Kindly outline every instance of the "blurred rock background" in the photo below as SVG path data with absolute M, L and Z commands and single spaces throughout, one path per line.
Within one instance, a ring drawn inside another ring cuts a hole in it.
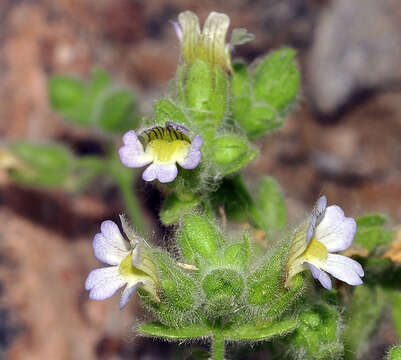
M 298 106 L 278 133 L 259 141 L 261 156 L 248 168 L 247 175 L 250 185 L 263 174 L 274 175 L 283 187 L 291 218 L 295 222 L 308 211 L 319 194 L 325 193 L 331 203 L 340 203 L 348 215 L 356 215 L 371 211 L 388 213 L 394 226 L 401 223 L 401 3 L 397 0 L 233 0 L 228 2 L 181 0 L 79 0 L 0 0 L 0 139 L 56 140 L 68 143 L 78 155 L 101 151 L 96 134 L 65 124 L 50 108 L 47 96 L 47 79 L 52 74 L 73 74 L 86 79 L 94 66 L 104 67 L 121 83 L 131 87 L 139 97 L 143 113 L 149 113 L 155 99 L 162 95 L 175 70 L 179 48 L 170 20 L 186 8 L 196 11 L 203 21 L 211 10 L 225 12 L 231 16 L 233 27 L 245 27 L 257 36 L 254 42 L 237 48 L 235 56 L 248 62 L 272 49 L 286 45 L 297 48 L 303 75 L 303 87 Z M 87 273 L 99 264 L 92 255 L 91 241 L 103 219 L 116 217 L 124 208 L 114 189 L 107 186 L 74 196 L 58 191 L 29 190 L 11 184 L 1 177 L 0 182 L 0 359 L 130 359 L 137 360 L 164 359 L 176 349 L 158 342 L 134 338 L 130 330 L 140 315 L 134 302 L 122 313 L 118 310 L 118 296 L 103 302 L 89 301 L 83 286 Z M 384 324 L 376 353 L 370 355 L 377 360 L 394 339 L 391 326 Z M 150 208 L 148 186 L 137 184 L 145 211 Z

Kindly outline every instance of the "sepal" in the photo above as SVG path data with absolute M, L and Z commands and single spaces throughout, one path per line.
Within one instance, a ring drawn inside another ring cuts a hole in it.
M 212 156 L 220 172 L 224 175 L 231 174 L 238 171 L 254 159 L 259 152 L 250 145 L 246 140 L 241 137 L 234 135 L 226 135 L 214 139 Z
M 183 256 L 188 263 L 201 267 L 204 265 L 211 264 L 217 265 L 221 263 L 221 251 L 224 241 L 222 236 L 216 226 L 203 216 L 192 214 L 194 215 L 187 215 L 183 218 L 183 222 L 177 240 Z

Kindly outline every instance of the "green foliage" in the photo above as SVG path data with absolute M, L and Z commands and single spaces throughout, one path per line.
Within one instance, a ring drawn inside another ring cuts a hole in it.
M 189 127 L 191 126 L 188 119 L 181 109 L 174 103 L 168 99 L 162 99 L 155 103 L 154 108 L 154 118 L 156 123 L 164 126 L 167 121 L 172 121 L 179 124 Z
M 202 283 L 202 287 L 207 301 L 206 310 L 211 316 L 213 320 L 222 316 L 227 317 L 233 314 L 233 309 L 240 299 L 243 293 L 245 286 L 243 277 L 236 270 L 220 268 L 212 271 L 203 278 Z
M 248 303 L 254 305 L 265 305 L 271 303 L 274 298 L 276 298 L 278 288 L 280 283 L 283 283 L 284 269 L 286 261 L 286 250 L 285 246 L 281 246 L 276 249 L 270 249 L 269 257 L 267 258 L 259 269 L 249 275 L 248 280 Z
M 224 264 L 246 271 L 249 267 L 250 255 L 250 243 L 249 238 L 247 233 L 244 233 L 243 242 L 233 244 L 227 247 L 224 253 Z
M 178 238 L 177 240 L 184 257 L 189 263 L 199 266 L 203 264 L 213 264 L 217 265 L 221 263 L 221 257 L 220 253 L 223 243 L 223 239 L 217 228 L 209 221 L 205 218 L 199 215 L 186 215 L 183 219 L 183 224 L 179 232 Z
M 195 208 L 200 202 L 200 197 L 196 196 L 191 199 L 187 201 L 180 199 L 175 193 L 171 193 L 165 200 L 162 208 L 160 212 L 160 218 L 163 224 L 168 225 L 172 224 L 177 223 L 182 216 Z
M 389 352 L 387 359 L 388 360 L 401 360 L 401 346 L 394 346 Z
M 251 147 L 249 143 L 243 138 L 233 135 L 217 137 L 214 141 L 212 154 L 213 160 L 217 165 L 219 170 L 224 176 L 235 172 L 247 165 L 250 161 L 254 159 L 258 152 L 258 151 Z
M 66 120 L 75 124 L 86 126 L 93 126 L 108 132 L 120 133 L 137 127 L 139 119 L 137 112 L 137 106 L 131 92 L 117 87 L 113 84 L 109 75 L 103 70 L 96 68 L 93 72 L 91 81 L 87 83 L 71 77 L 63 76 L 53 76 L 50 80 L 48 85 L 50 102 L 53 108 L 59 112 Z
M 74 169 L 75 163 L 74 158 L 68 149 L 58 144 L 35 144 L 19 142 L 9 144 L 9 148 L 16 157 L 21 160 L 24 166 L 20 169 L 16 170 L 11 173 L 13 179 L 20 183 L 33 186 L 56 187 L 66 187 L 68 181 Z
M 303 311 L 299 317 L 299 327 L 291 334 L 289 339 L 292 350 L 295 354 L 302 354 L 302 359 L 308 360 L 316 359 L 323 360 L 336 359 L 343 353 L 343 344 L 339 341 L 340 333 L 340 316 L 336 309 L 325 304 L 319 304 Z
M 264 341 L 269 340 L 274 337 L 283 336 L 293 331 L 297 328 L 298 324 L 296 320 L 292 319 L 289 319 L 281 321 L 270 323 L 272 322 L 263 322 L 255 324 L 254 322 L 236 327 L 232 327 L 227 329 L 223 331 L 226 340 L 233 341 L 253 341 L 251 342 L 260 341 Z
M 229 219 L 236 221 L 248 221 L 258 228 L 264 228 L 264 220 L 255 202 L 251 196 L 240 175 L 233 175 L 235 176 L 225 178 L 216 192 L 212 194 L 212 202 L 216 210 L 219 206 L 223 206 L 226 214 Z
M 271 230 L 280 229 L 286 226 L 287 220 L 287 213 L 285 204 L 281 189 L 279 185 L 275 179 L 271 177 L 263 177 L 260 182 L 257 197 L 258 206 L 263 216 L 264 221 L 266 225 L 267 229 Z
M 177 328 L 173 328 L 169 327 L 157 322 L 153 322 L 140 325 L 138 329 L 139 333 L 146 336 L 159 337 L 166 339 L 175 340 L 179 340 L 196 339 L 200 338 L 209 337 L 213 335 L 212 329 L 208 328 L 205 324 L 198 324 L 188 325 L 184 327 Z
M 367 249 L 371 252 L 375 250 L 377 247 L 389 244 L 394 238 L 394 231 L 384 227 L 387 221 L 387 217 L 382 214 L 369 214 L 360 217 L 356 219 L 357 225 L 357 232 L 354 241 L 355 243 L 360 245 Z
M 292 103 L 295 99 L 298 92 L 300 81 L 300 74 L 295 59 L 295 51 L 291 49 L 283 49 L 274 52 L 261 60 L 253 74 L 249 74 L 245 66 L 241 64 L 235 64 L 231 83 L 233 96 L 231 108 L 235 119 L 248 135 L 248 137 L 253 139 L 259 137 L 281 125 L 282 122 L 281 117 Z
M 345 322 L 344 340 L 345 348 L 345 359 L 362 359 L 364 354 L 367 350 L 366 342 L 376 329 L 378 325 L 378 321 L 382 312 L 385 301 L 385 295 L 382 289 L 378 286 L 372 287 L 365 285 L 356 287 L 354 293 L 351 303 L 347 311 Z

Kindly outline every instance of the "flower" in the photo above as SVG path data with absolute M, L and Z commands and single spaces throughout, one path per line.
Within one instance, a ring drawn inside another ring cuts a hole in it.
M 327 200 L 325 196 L 321 196 L 318 201 L 309 221 L 300 226 L 295 232 L 293 241 L 290 250 L 287 265 L 287 276 L 286 285 L 288 286 L 292 278 L 297 274 L 309 268 L 314 278 L 320 281 L 323 287 L 330 290 L 332 286 L 332 282 L 327 273 L 351 285 L 359 285 L 363 283 L 361 279 L 364 275 L 363 267 L 356 261 L 348 257 L 334 253 L 346 250 L 352 244 L 356 231 L 356 223 L 354 219 L 349 217 L 345 217 L 343 210 L 338 205 L 332 205 L 327 208 Z
M 211 12 L 205 21 L 202 32 L 200 29 L 199 20 L 196 14 L 190 11 L 186 11 L 179 14 L 178 19 L 178 23 L 173 22 L 177 35 L 181 43 L 181 54 L 186 63 L 192 63 L 195 59 L 200 59 L 214 65 L 218 65 L 231 74 L 232 70 L 230 51 L 233 46 L 243 44 L 254 39 L 254 35 L 247 32 L 247 29 L 234 29 L 232 35 L 230 43 L 226 45 L 225 40 L 230 23 L 230 18 L 224 13 Z
M 191 143 L 188 129 L 172 122 L 166 122 L 166 127 L 157 126 L 147 129 L 137 135 L 135 131 L 131 130 L 126 133 L 123 137 L 124 146 L 120 147 L 119 154 L 122 162 L 126 167 L 138 168 L 153 163 L 141 174 L 144 181 L 152 181 L 157 179 L 162 183 L 167 183 L 173 181 L 176 177 L 178 172 L 176 162 L 184 169 L 195 169 L 201 160 L 201 154 L 200 150 L 202 143 L 202 139 L 200 135 L 195 136 Z
M 160 301 L 157 294 L 158 282 L 156 269 L 149 252 L 149 247 L 144 240 L 137 236 L 129 227 L 123 216 L 121 220 L 125 234 L 129 237 L 129 242 L 124 239 L 118 227 L 114 222 L 109 220 L 102 222 L 101 227 L 101 232 L 95 235 L 93 242 L 93 248 L 95 256 L 102 262 L 110 266 L 97 269 L 91 271 L 86 280 L 85 285 L 86 290 L 90 290 L 89 298 L 95 300 L 103 300 L 113 296 L 117 290 L 126 285 L 121 297 L 120 304 L 120 309 L 123 309 L 127 304 L 131 296 L 139 286 L 148 292 L 155 301 Z

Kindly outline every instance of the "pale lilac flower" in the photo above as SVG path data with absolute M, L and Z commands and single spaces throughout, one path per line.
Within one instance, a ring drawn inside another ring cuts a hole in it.
M 181 43 L 181 54 L 185 62 L 191 63 L 197 59 L 205 61 L 212 65 L 216 65 L 221 66 L 226 72 L 232 72 L 231 57 L 230 52 L 234 45 L 241 45 L 254 39 L 254 35 L 247 32 L 247 30 L 242 28 L 233 30 L 230 43 L 226 44 L 226 36 L 230 23 L 230 18 L 224 13 L 211 12 L 207 18 L 201 32 L 199 20 L 196 14 L 190 11 L 186 11 L 179 14 L 178 19 L 178 23 L 173 22 L 176 33 Z
M 343 210 L 338 205 L 332 205 L 328 207 L 326 197 L 322 195 L 319 199 L 309 221 L 296 230 L 290 252 L 287 265 L 287 286 L 296 274 L 305 270 L 310 269 L 314 278 L 315 278 L 327 289 L 332 289 L 332 283 L 327 273 L 351 285 L 360 285 L 363 283 L 361 279 L 364 275 L 363 267 L 356 261 L 344 255 L 335 254 L 335 252 L 340 252 L 346 250 L 352 244 L 356 231 L 356 223 L 354 219 L 350 217 L 345 217 Z
M 189 132 L 185 127 L 171 122 L 167 122 L 165 127 L 157 126 L 144 130 L 138 134 L 132 130 L 128 131 L 123 137 L 123 141 L 124 145 L 119 150 L 120 159 L 125 166 L 133 168 L 139 168 L 150 164 L 142 175 L 143 180 L 148 181 L 158 180 L 162 183 L 167 183 L 173 181 L 176 177 L 178 172 L 176 162 L 184 169 L 193 169 L 197 167 L 201 159 L 201 151 L 202 139 L 200 135 L 195 136 L 191 142 L 189 136 Z
M 102 262 L 111 266 L 108 266 L 91 271 L 86 280 L 85 285 L 86 290 L 90 290 L 89 298 L 95 300 L 104 300 L 114 295 L 117 290 L 126 285 L 125 289 L 122 293 L 120 303 L 120 309 L 124 308 L 127 304 L 131 296 L 139 286 L 148 292 L 155 301 L 159 300 L 157 293 L 158 281 L 156 269 L 149 252 L 149 248 L 145 241 L 135 234 L 129 227 L 125 219 L 121 217 L 123 228 L 125 233 L 129 239 L 129 242 L 123 237 L 118 227 L 114 222 L 109 220 L 102 222 L 101 227 L 101 232 L 95 235 L 93 242 L 93 248 L 95 256 Z

